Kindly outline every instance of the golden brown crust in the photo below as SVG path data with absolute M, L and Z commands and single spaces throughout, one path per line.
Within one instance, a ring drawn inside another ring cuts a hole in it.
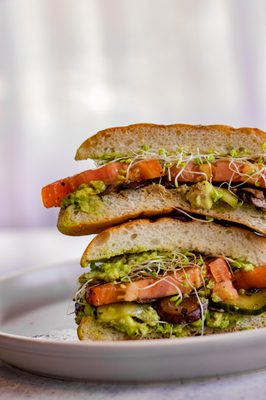
M 101 141 L 102 143 L 111 142 L 115 142 L 117 136 L 119 135 L 119 144 L 122 140 L 125 149 L 130 149 L 131 141 L 130 137 L 133 138 L 137 135 L 139 144 L 143 144 L 142 138 L 145 133 L 152 137 L 152 132 L 160 130 L 160 135 L 167 136 L 171 131 L 178 135 L 184 131 L 193 132 L 198 135 L 205 133 L 211 135 L 218 132 L 221 135 L 227 140 L 231 135 L 252 135 L 257 138 L 258 142 L 263 143 L 266 139 L 266 132 L 255 128 L 248 128 L 246 127 L 236 128 L 226 125 L 201 125 L 179 124 L 163 125 L 147 123 L 139 123 L 126 126 L 109 128 L 101 131 L 84 141 L 78 149 L 75 158 L 77 160 L 81 160 L 89 158 L 94 158 L 96 159 L 102 157 L 102 153 L 100 149 L 102 146 Z M 114 146 L 113 151 L 117 153 L 117 146 Z
M 66 210 L 60 210 L 58 218 L 57 228 L 61 233 L 72 236 L 80 236 L 85 235 L 96 234 L 101 232 L 106 229 L 120 224 L 130 220 L 134 220 L 138 218 L 142 218 L 151 217 L 155 216 L 168 214 L 175 210 L 171 207 L 166 208 L 162 208 L 160 211 L 152 209 L 141 212 L 137 211 L 125 214 L 115 218 L 110 218 L 106 217 L 97 222 L 92 221 L 88 222 L 76 223 L 74 220 L 72 225 L 65 225 L 63 222 L 63 215 Z
M 106 217 L 97 222 L 89 221 L 78 223 L 73 222 L 73 225 L 64 225 L 62 222 L 64 210 L 60 211 L 58 219 L 57 227 L 60 232 L 66 235 L 75 236 L 80 236 L 93 234 L 97 234 L 108 228 L 114 227 L 125 222 L 132 220 L 166 215 L 181 210 L 186 212 L 203 216 L 207 216 L 203 209 L 195 209 L 188 207 L 180 206 L 178 207 L 165 207 L 158 210 L 151 209 L 143 211 L 137 211 L 129 213 L 113 218 Z M 259 226 L 255 228 L 248 220 L 244 220 L 238 217 L 231 216 L 227 216 L 221 213 L 215 212 L 209 212 L 208 216 L 218 220 L 239 224 L 259 233 L 266 235 L 266 226 L 262 230 Z
M 132 124 L 125 126 L 117 127 L 113 127 L 102 130 L 97 133 L 92 137 L 96 139 L 97 136 L 106 136 L 111 137 L 116 130 L 119 129 L 125 133 L 135 133 L 136 128 L 153 128 L 153 127 L 165 129 L 172 128 L 182 129 L 185 128 L 189 128 L 200 131 L 204 129 L 205 130 L 209 130 L 210 135 L 214 130 L 220 130 L 222 134 L 227 135 L 231 134 L 232 131 L 237 132 L 242 131 L 248 134 L 255 132 L 258 135 L 262 135 L 263 138 L 266 139 L 266 132 L 256 128 L 245 127 L 235 128 L 231 126 L 227 125 L 214 124 L 212 125 L 204 125 L 198 124 L 200 125 L 184 124 L 168 124 L 170 125 L 147 123 L 135 123 L 137 124 Z M 92 138 L 86 139 L 91 141 Z

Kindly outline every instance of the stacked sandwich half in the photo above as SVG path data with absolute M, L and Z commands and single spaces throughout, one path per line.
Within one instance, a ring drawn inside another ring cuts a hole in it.
M 61 208 L 58 220 L 58 228 L 62 233 L 70 235 L 84 235 L 99 233 L 89 244 L 81 259 L 81 266 L 86 268 L 79 279 L 79 287 L 74 298 L 79 339 L 105 340 L 138 339 L 181 337 L 232 331 L 266 326 L 266 207 L 266 133 L 255 129 L 242 128 L 236 129 L 225 126 L 209 126 L 136 124 L 129 126 L 104 130 L 86 140 L 78 149 L 76 155 L 76 160 L 93 159 L 96 163 L 96 168 L 55 182 L 42 188 L 43 203 L 47 207 L 57 206 Z

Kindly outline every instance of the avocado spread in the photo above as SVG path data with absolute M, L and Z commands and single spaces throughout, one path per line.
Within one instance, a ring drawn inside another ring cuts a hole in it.
M 92 181 L 88 184 L 82 184 L 77 190 L 65 197 L 61 203 L 61 208 L 66 208 L 70 205 L 74 205 L 84 212 L 88 213 L 99 214 L 101 210 L 103 203 L 102 199 L 98 195 L 106 190 L 106 184 L 102 181 Z
M 228 312 L 221 312 L 209 311 L 206 313 L 205 322 L 207 327 L 210 328 L 216 328 L 220 330 L 223 330 L 233 325 L 240 323 L 243 318 L 243 316 L 237 313 L 233 312 L 234 313 Z
M 85 273 L 79 278 L 79 281 L 82 285 L 88 281 L 103 281 L 107 282 L 114 281 L 129 281 L 132 273 L 143 276 L 157 277 L 160 274 L 166 273 L 169 269 L 185 267 L 191 263 L 201 266 L 204 264 L 203 256 L 194 253 L 184 249 L 181 249 L 174 254 L 171 252 L 155 251 L 147 251 L 131 254 L 125 254 L 120 256 L 116 256 L 102 262 L 90 262 L 90 271 Z M 87 263 L 83 264 L 81 266 L 86 267 Z M 135 280 L 138 276 L 134 276 Z
M 192 323 L 186 324 L 187 323 L 175 324 L 161 321 L 155 307 L 147 304 L 127 303 L 115 303 L 117 304 L 106 305 L 97 307 L 85 306 L 83 311 L 79 311 L 76 318 L 76 323 L 82 325 L 83 317 L 89 316 L 96 319 L 98 323 L 111 327 L 118 331 L 125 333 L 132 338 L 144 338 L 149 335 L 156 337 L 168 338 L 175 337 L 186 337 L 191 335 L 200 334 L 202 329 L 202 319 Z M 237 313 L 220 312 L 206 311 L 204 317 L 204 325 L 208 328 L 217 330 L 217 332 L 225 330 L 233 324 L 236 324 L 241 321 L 243 317 Z
M 121 256 L 117 256 L 110 259 L 104 262 L 100 263 L 90 262 L 90 272 L 84 274 L 79 278 L 79 282 L 82 284 L 89 280 L 98 280 L 107 282 L 112 281 L 122 280 L 130 274 L 135 267 L 150 260 L 159 262 L 163 258 L 172 258 L 171 253 L 166 253 L 155 251 L 147 251 L 142 253 L 132 254 L 125 254 Z M 87 265 L 81 265 L 85 267 Z
M 193 208 L 202 208 L 210 210 L 217 201 L 222 201 L 234 208 L 242 204 L 234 194 L 228 190 L 223 188 L 217 188 L 213 186 L 210 182 L 206 181 L 202 181 L 190 187 L 186 186 L 183 188 L 183 192 L 185 195 L 186 200 L 188 200 L 190 204 Z
M 99 323 L 107 327 L 111 327 L 120 332 L 126 333 L 130 338 L 144 338 L 148 335 L 155 337 L 167 338 L 176 337 L 184 337 L 198 335 L 202 333 L 203 324 L 206 328 L 208 334 L 208 328 L 220 332 L 225 331 L 232 326 L 239 325 L 239 329 L 248 329 L 240 325 L 244 316 L 236 312 L 228 312 L 221 310 L 217 311 L 209 310 L 205 310 L 203 318 L 191 323 L 180 323 L 178 324 L 161 321 L 156 309 L 156 305 L 132 303 L 125 303 L 118 303 L 96 307 L 91 306 L 87 304 L 82 306 L 78 305 L 76 312 L 76 323 L 81 326 L 83 322 L 88 316 L 94 319 Z M 207 300 L 201 297 L 201 301 Z
M 169 252 L 155 251 L 148 251 L 132 254 L 125 254 L 120 256 L 116 256 L 102 262 L 90 262 L 90 271 L 81 275 L 78 282 L 82 285 L 89 281 L 98 282 L 129 282 L 134 273 L 133 279 L 137 279 L 139 275 L 142 276 L 157 277 L 158 275 L 167 273 L 169 269 L 173 272 L 173 268 L 180 268 L 185 267 L 190 264 L 197 265 L 201 268 L 204 264 L 204 256 L 189 251 L 185 249 L 181 249 L 175 253 Z M 255 266 L 247 260 L 241 259 L 236 259 L 226 258 L 232 269 L 242 269 L 245 271 L 251 271 Z M 85 263 L 83 267 L 88 266 Z
M 114 304 L 102 306 L 97 307 L 97 317 L 98 321 L 113 327 L 125 333 L 130 336 L 145 336 L 151 331 L 151 327 L 154 327 L 159 321 L 159 317 L 155 309 L 151 306 L 147 305 L 143 305 L 135 303 L 122 303 L 118 304 Z

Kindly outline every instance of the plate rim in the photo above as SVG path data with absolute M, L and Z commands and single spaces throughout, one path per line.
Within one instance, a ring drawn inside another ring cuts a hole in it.
M 17 277 L 23 276 L 25 274 L 32 272 L 40 272 L 43 270 L 53 268 L 57 268 L 66 264 L 69 264 L 77 261 L 77 264 L 80 265 L 79 263 L 79 259 L 75 258 L 64 261 L 60 261 L 47 264 L 45 264 L 37 266 L 33 266 L 19 270 L 5 273 L 0 275 L 0 284 L 4 281 L 13 279 Z M 80 266 L 80 267 L 83 271 L 83 267 Z

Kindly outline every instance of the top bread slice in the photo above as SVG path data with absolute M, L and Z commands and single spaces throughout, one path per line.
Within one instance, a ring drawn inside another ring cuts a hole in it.
M 107 259 L 119 255 L 127 253 L 137 253 L 150 250 L 167 251 L 179 251 L 182 249 L 201 253 L 210 256 L 226 256 L 235 259 L 241 259 L 252 263 L 257 266 L 266 264 L 266 238 L 257 235 L 244 229 L 236 227 L 225 227 L 212 222 L 203 222 L 195 221 L 185 222 L 172 218 L 161 218 L 154 222 L 146 219 L 131 221 L 115 227 L 107 229 L 95 237 L 87 247 L 81 259 L 81 265 L 86 266 L 89 262 Z
M 163 149 L 170 151 L 175 151 L 182 147 L 186 152 L 194 154 L 198 152 L 203 153 L 214 151 L 222 155 L 226 155 L 232 150 L 241 151 L 245 150 L 250 154 L 262 154 L 262 144 L 266 141 L 266 132 L 253 128 L 240 128 L 236 129 L 229 126 L 221 125 L 211 125 L 207 126 L 197 125 L 178 124 L 170 125 L 161 125 L 143 123 L 126 126 L 110 128 L 102 131 L 84 141 L 76 152 L 75 160 L 94 159 L 104 159 L 108 155 L 112 154 L 118 157 L 131 157 L 137 154 L 143 146 L 148 146 L 150 151 L 158 152 L 158 150 Z

